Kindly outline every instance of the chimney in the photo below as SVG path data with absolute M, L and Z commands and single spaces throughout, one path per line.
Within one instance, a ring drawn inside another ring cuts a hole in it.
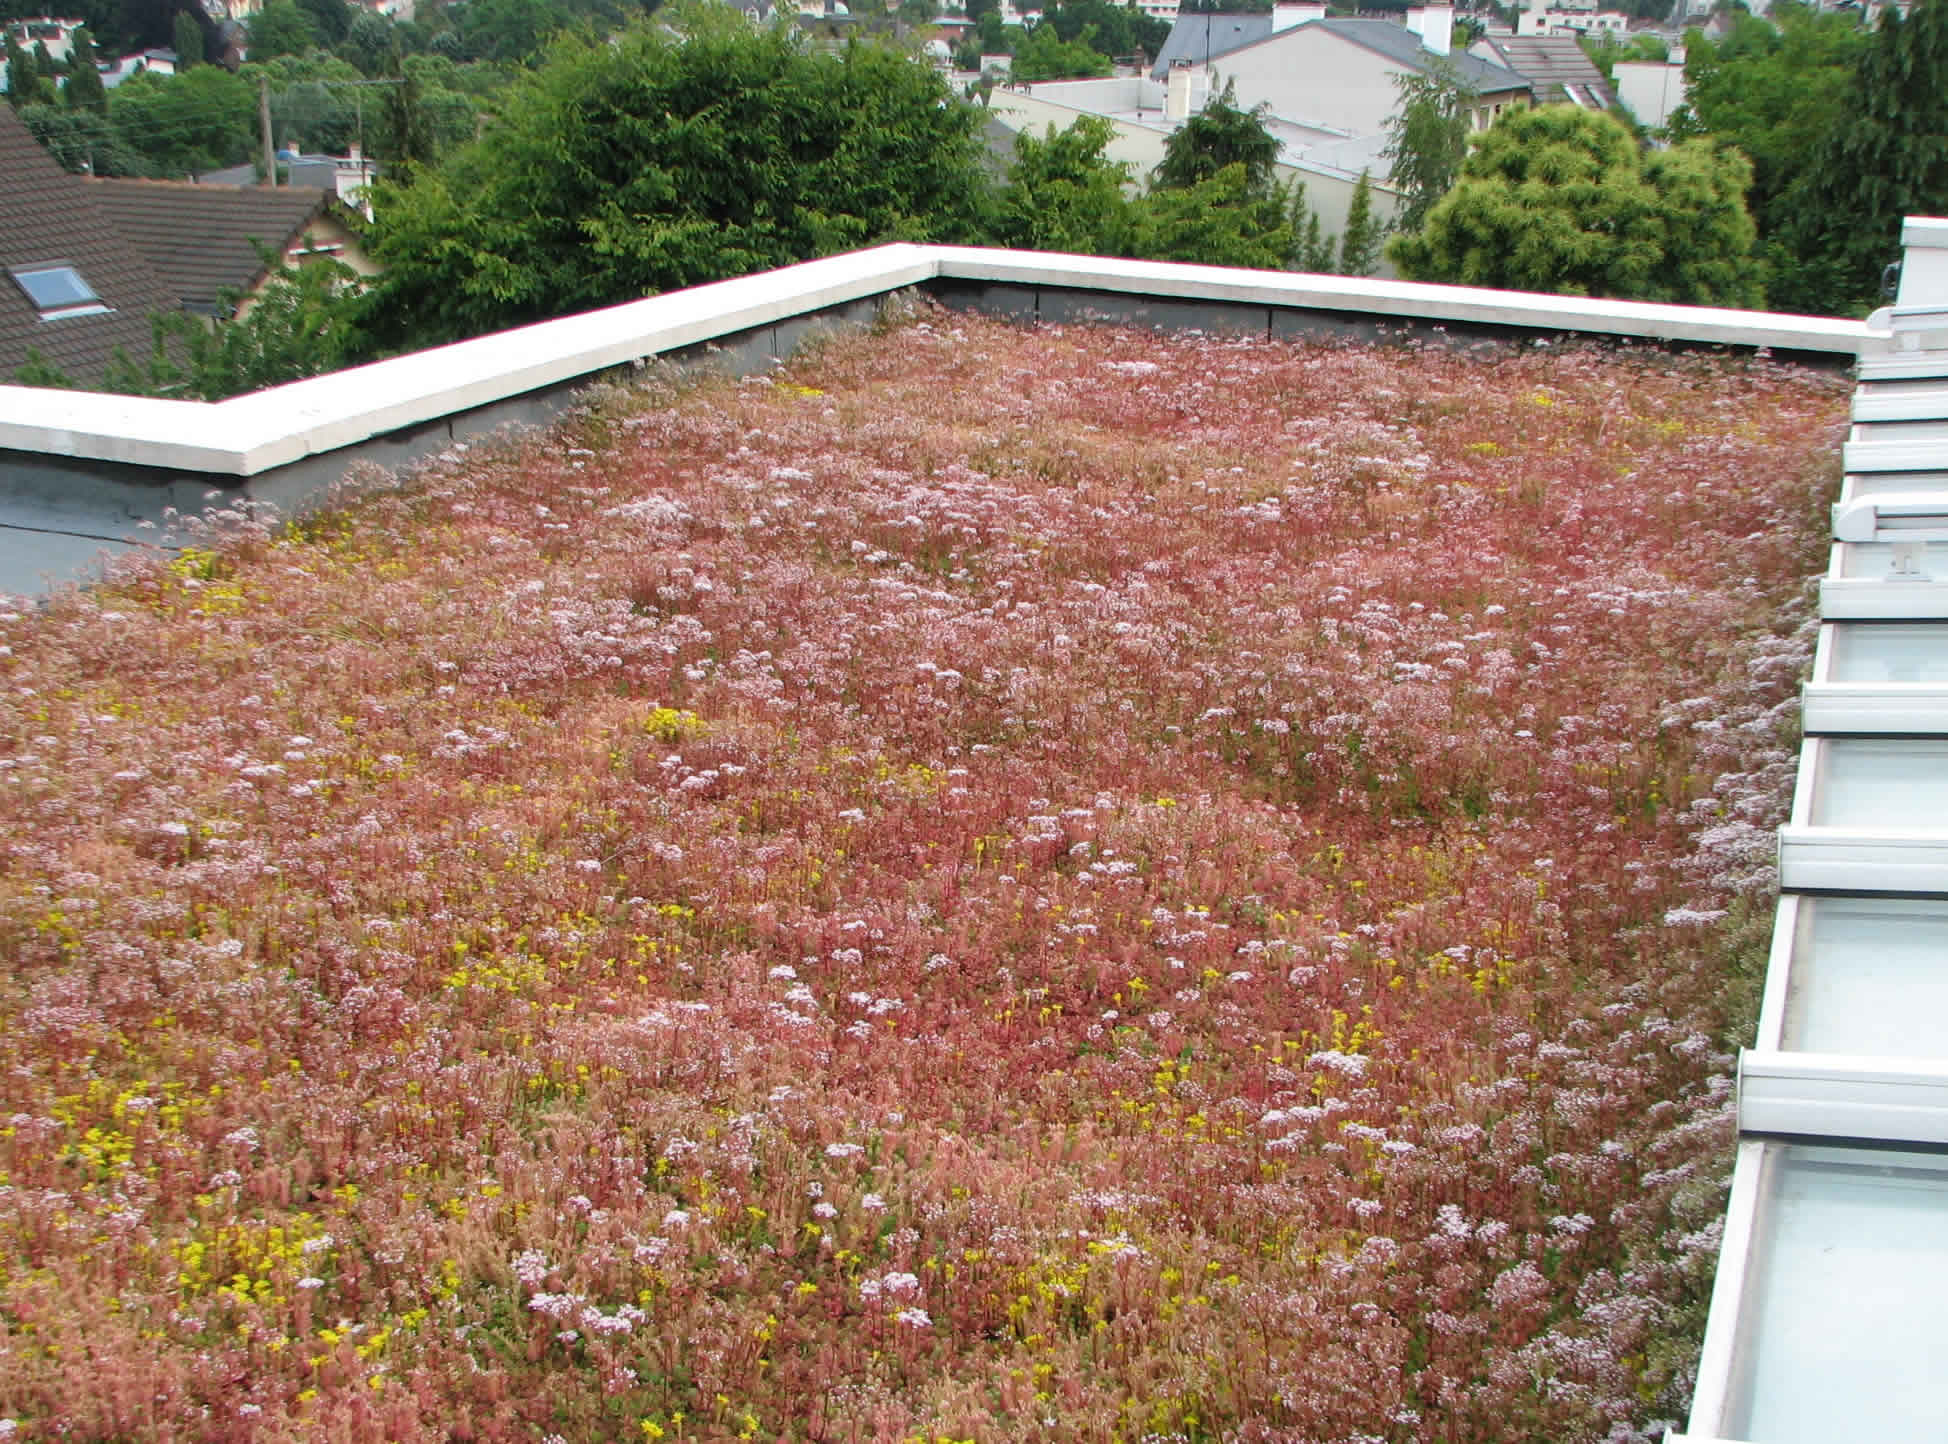
M 1447 56 L 1451 52 L 1454 7 L 1450 4 L 1410 8 L 1407 12 L 1406 25 L 1408 30 L 1420 36 L 1423 48 L 1439 56 Z
M 1191 111 L 1191 85 L 1192 71 L 1188 61 L 1179 61 L 1173 64 L 1169 72 L 1164 116 L 1167 120 L 1180 122 L 1188 119 Z
M 1323 0 L 1276 0 L 1273 11 L 1273 33 L 1281 32 L 1315 20 L 1324 19 L 1328 9 Z

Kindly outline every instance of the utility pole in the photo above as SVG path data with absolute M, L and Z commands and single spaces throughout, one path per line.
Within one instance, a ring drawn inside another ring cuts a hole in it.
M 263 156 L 264 184 L 274 189 L 276 185 L 276 157 L 273 144 L 267 80 L 265 76 L 259 75 L 259 113 Z

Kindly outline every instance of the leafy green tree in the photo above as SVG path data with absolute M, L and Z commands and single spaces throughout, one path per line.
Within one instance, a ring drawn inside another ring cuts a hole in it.
M 1115 131 L 1106 119 L 1086 114 L 1060 132 L 1051 125 L 1043 138 L 1025 130 L 1015 138 L 1014 153 L 993 225 L 994 241 L 1010 248 L 1085 254 L 1127 255 L 1134 245 L 1137 231 L 1136 205 L 1129 193 L 1134 177 L 1130 165 L 1109 160 L 1104 152 Z
M 33 56 L 21 48 L 9 34 L 5 41 L 5 53 L 9 87 L 9 103 L 17 110 L 36 105 L 48 104 L 55 99 L 53 86 L 43 78 Z
M 1267 194 L 1276 187 L 1275 167 L 1280 145 L 1263 123 L 1266 106 L 1241 111 L 1235 103 L 1235 84 L 1228 81 L 1222 93 L 1210 99 L 1202 110 L 1186 119 L 1166 140 L 1164 157 L 1152 174 L 1152 185 L 1159 189 L 1186 189 L 1212 178 L 1231 165 L 1243 166 L 1248 188 L 1255 194 Z
M 1687 141 L 1646 161 L 1627 128 L 1610 116 L 1565 105 L 1505 112 L 1464 162 L 1461 181 L 1429 211 L 1422 231 L 1395 236 L 1387 252 L 1407 278 L 1495 287 L 1702 304 L 1753 306 L 1762 304 L 1761 268 L 1753 253 L 1756 232 L 1743 200 L 1751 169 L 1743 157 L 1705 141 Z
M 318 38 L 316 27 L 310 15 L 291 0 L 270 0 L 269 4 L 249 20 L 247 27 L 247 54 L 252 61 L 260 61 L 283 55 L 304 55 L 317 46 Z
M 569 23 L 569 14 L 556 0 L 471 0 L 460 14 L 459 33 L 466 58 L 509 63 L 523 63 L 540 54 L 549 38 Z
M 67 84 L 64 89 L 65 99 L 70 108 L 104 112 L 106 105 L 106 95 L 92 38 L 84 26 L 74 32 L 70 57 L 70 71 Z
M 1089 32 L 1084 31 L 1084 38 L 1072 43 L 1060 40 L 1052 28 L 1039 24 L 1017 43 L 1011 68 L 1012 79 L 1023 82 L 1107 76 L 1112 70 L 1111 60 L 1089 43 Z
M 195 16 L 186 10 L 177 12 L 173 22 L 173 47 L 177 56 L 177 67 L 180 72 L 205 62 L 207 58 L 205 31 Z
M 1450 63 L 1442 62 L 1426 73 L 1403 72 L 1394 78 L 1399 102 L 1386 124 L 1387 143 L 1381 154 L 1390 161 L 1390 183 L 1406 201 L 1394 221 L 1398 229 L 1411 232 L 1420 229 L 1432 207 L 1457 181 L 1467 154 L 1471 111 L 1478 94 Z
M 319 43 L 329 48 L 338 46 L 347 38 L 354 16 L 354 8 L 343 0 L 295 0 L 296 4 L 311 18 Z
M 387 78 L 399 82 L 385 89 L 381 122 L 375 137 L 375 154 L 388 164 L 396 180 L 409 180 L 413 169 L 431 164 L 439 151 L 425 103 L 424 90 L 416 74 L 404 71 L 398 56 L 393 55 L 387 65 Z
M 254 155 L 257 131 L 257 98 L 254 84 L 215 65 L 204 65 L 172 77 L 148 71 L 129 78 L 110 93 L 108 117 L 123 142 L 144 157 L 157 176 L 180 176 L 247 162 Z
M 1108 0 L 1071 0 L 1066 4 L 1052 4 L 1044 8 L 1040 28 L 1051 28 L 1062 41 L 1086 43 L 1108 57 L 1119 57 L 1140 51 L 1152 55 L 1158 54 L 1171 29 L 1168 23 L 1144 14 L 1132 4 L 1115 4 Z
M 360 9 L 352 21 L 345 39 L 339 47 L 339 54 L 368 76 L 378 77 L 388 58 L 397 48 L 396 26 L 384 16 L 375 11 Z
M 1131 195 L 1132 167 L 1106 158 L 1114 128 L 1101 117 L 1083 116 L 1065 131 L 1018 135 L 1008 182 L 999 199 L 994 238 L 1011 247 L 1262 268 L 1283 268 L 1293 257 L 1296 246 L 1286 195 L 1276 189 L 1254 185 L 1245 166 L 1237 161 L 1187 185 L 1155 188 L 1146 195 Z
M 1843 113 L 1848 90 L 1870 38 L 1850 14 L 1818 14 L 1796 4 L 1775 5 L 1771 23 L 1741 13 L 1723 39 L 1716 42 L 1695 29 L 1686 37 L 1686 105 L 1672 116 L 1667 129 L 1677 138 L 1706 134 L 1737 147 L 1753 162 L 1754 176 L 1748 203 L 1763 238 L 1771 239 L 1791 218 L 1783 197 L 1810 168 L 1826 136 Z
M 21 121 L 66 171 L 104 176 L 143 177 L 152 174 L 148 159 L 128 145 L 106 117 L 95 110 L 43 104 L 27 107 L 20 112 Z
M 1882 267 L 1899 258 L 1899 230 L 1904 214 L 1938 215 L 1948 209 L 1948 0 L 1919 0 L 1904 21 L 1891 7 L 1886 10 L 1806 169 L 1795 178 L 1780 200 L 1771 256 L 1776 274 L 1775 302 L 1790 309 L 1841 314 L 1862 312 L 1876 304 Z
M 673 39 L 661 26 L 634 28 L 610 40 L 563 38 L 540 70 L 521 78 L 504 99 L 499 123 L 434 169 L 417 171 L 403 187 L 381 183 L 370 253 L 387 269 L 378 289 L 379 326 L 386 343 L 423 345 L 853 248 L 886 238 L 975 239 L 984 200 L 977 113 L 952 99 L 933 69 L 878 43 L 855 42 L 837 54 L 815 54 L 785 27 L 760 30 L 720 7 L 700 6 L 684 17 L 689 33 Z
M 1296 244 L 1283 195 L 1256 190 L 1243 163 L 1234 163 L 1189 187 L 1158 188 L 1145 197 L 1138 211 L 1138 230 L 1128 254 L 1138 258 L 1264 269 L 1283 269 L 1292 259 Z
M 1342 233 L 1338 271 L 1348 276 L 1370 276 L 1379 263 L 1385 227 L 1381 219 L 1373 212 L 1370 174 L 1363 169 L 1349 204 L 1345 229 Z

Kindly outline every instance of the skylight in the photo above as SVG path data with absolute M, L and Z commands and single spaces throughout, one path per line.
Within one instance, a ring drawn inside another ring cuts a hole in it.
M 11 276 L 35 307 L 44 321 L 104 313 L 110 310 L 75 266 L 67 263 L 49 263 L 40 265 L 12 268 Z

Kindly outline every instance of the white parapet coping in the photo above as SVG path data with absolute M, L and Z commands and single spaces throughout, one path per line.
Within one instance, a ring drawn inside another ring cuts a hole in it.
M 1322 311 L 1389 321 L 1501 328 L 1856 356 L 1869 336 L 1864 322 L 1364 279 L 985 249 L 893 244 L 658 296 L 378 362 L 216 403 L 131 398 L 94 393 L 0 386 L 0 449 L 242 479 L 391 433 L 575 380 L 623 363 L 682 349 L 937 280 L 1061 289 L 1279 310 Z
M 1549 333 L 1580 332 L 1643 340 L 1858 355 L 1869 334 L 1865 322 L 1716 308 L 1658 304 L 1365 278 L 1248 270 L 1159 262 L 971 248 L 936 247 L 944 278 L 1151 295 L 1155 297 L 1332 311 L 1399 321 L 1511 328 Z

